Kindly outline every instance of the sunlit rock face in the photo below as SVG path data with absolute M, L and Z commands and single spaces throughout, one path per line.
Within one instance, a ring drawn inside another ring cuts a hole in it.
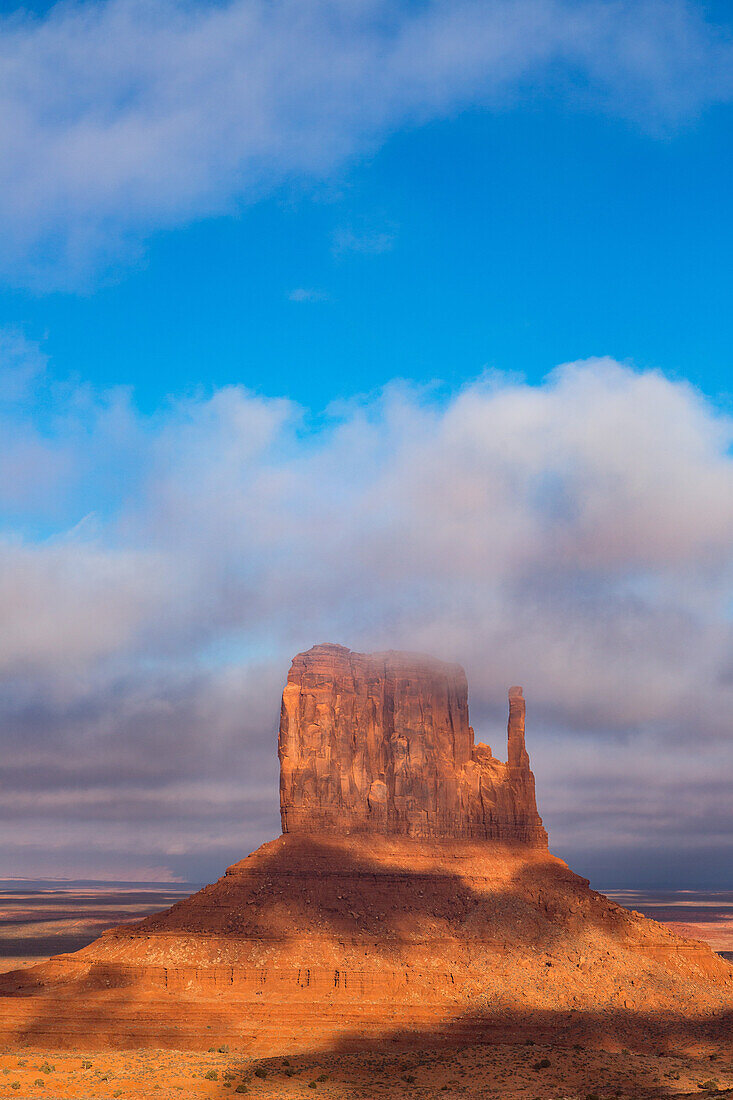
M 367 832 L 425 837 L 485 838 L 546 847 L 547 836 L 536 808 L 534 780 L 524 742 L 524 701 L 520 687 L 510 689 L 509 760 L 505 763 L 494 757 L 488 744 L 474 744 L 474 732 L 469 723 L 467 679 L 463 668 L 421 655 L 397 652 L 362 654 L 326 643 L 294 657 L 283 696 L 279 739 L 281 816 L 283 833 L 342 833 Z

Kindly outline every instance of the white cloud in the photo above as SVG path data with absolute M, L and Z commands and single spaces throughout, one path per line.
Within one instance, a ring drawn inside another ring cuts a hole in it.
M 140 788 L 179 790 L 185 814 L 220 839 L 231 834 L 232 801 L 212 812 L 209 791 L 234 775 L 241 778 L 242 816 L 250 837 L 271 830 L 278 692 L 293 652 L 327 639 L 359 648 L 421 649 L 466 665 L 476 732 L 502 749 L 506 686 L 525 683 L 540 782 L 563 837 L 571 826 L 556 807 L 575 785 L 585 790 L 589 768 L 603 781 L 591 803 L 578 797 L 578 811 L 591 837 L 595 817 L 619 846 L 642 819 L 625 811 L 624 775 L 631 791 L 648 784 L 650 807 L 675 806 L 678 832 L 701 837 L 697 815 L 705 804 L 728 829 L 733 820 L 713 785 L 728 766 L 733 685 L 733 470 L 731 421 L 688 385 L 601 358 L 559 367 L 540 387 L 498 378 L 470 385 L 444 403 L 400 385 L 312 424 L 296 406 L 229 387 L 141 416 L 130 401 L 65 388 L 52 442 L 65 463 L 45 472 L 53 492 L 38 484 L 33 528 L 62 525 L 74 534 L 9 531 L 0 547 L 0 664 L 4 766 L 15 796 L 67 786 L 97 792 L 85 811 L 93 821 L 100 789 L 114 791 L 117 818 L 131 812 L 149 822 L 155 862 L 155 799 L 140 799 Z M 0 455 L 13 427 L 14 446 L 39 434 L 34 418 L 6 415 Z M 552 744 L 562 744 L 562 781 L 552 766 Z M 94 498 L 105 504 L 79 525 Z M 675 771 L 653 764 L 668 753 Z M 262 800 L 251 797 L 261 779 Z
M 88 0 L 75 4 L 57 3 L 41 16 L 18 12 L 0 20 L 0 233 L 3 239 L 2 272 L 9 281 L 44 286 L 77 285 L 111 262 L 136 253 L 149 232 L 238 207 L 291 180 L 320 180 L 377 146 L 390 132 L 475 105 L 497 107 L 546 81 L 556 92 L 657 125 L 692 116 L 709 105 L 731 99 L 730 44 L 683 0 L 435 0 L 419 5 L 372 0 L 232 0 L 216 5 L 158 0 Z

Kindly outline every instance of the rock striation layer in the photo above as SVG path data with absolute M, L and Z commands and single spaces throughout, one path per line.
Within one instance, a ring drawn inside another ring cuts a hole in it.
M 362 654 L 337 645 L 322 644 L 294 657 L 283 694 L 278 747 L 281 768 L 280 797 L 283 833 L 344 834 L 364 832 L 422 837 L 482 838 L 546 847 L 548 839 L 536 806 L 535 783 L 524 741 L 524 701 L 521 687 L 509 689 L 508 763 L 495 758 L 489 745 L 474 742 L 474 732 L 469 723 L 468 686 L 464 669 L 424 656 L 398 652 Z

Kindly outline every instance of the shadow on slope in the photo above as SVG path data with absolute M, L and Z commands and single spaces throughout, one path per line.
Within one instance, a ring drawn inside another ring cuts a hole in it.
M 260 1083 L 272 1089 L 294 1083 L 321 1086 L 320 1094 L 348 1100 L 370 1096 L 374 1092 L 446 1100 L 456 1096 L 483 1098 L 498 1095 L 609 1097 L 672 1098 L 692 1095 L 733 1097 L 733 1011 L 714 1017 L 676 1017 L 672 1014 L 625 1012 L 570 1013 L 494 1014 L 487 1010 L 420 1028 L 402 1028 L 368 1039 L 358 1030 L 344 1036 L 329 1050 L 230 1063 L 228 1070 L 232 1082 L 254 1092 Z M 230 1095 L 230 1090 L 222 1088 L 220 1095 Z M 324 1077 L 332 1086 L 327 1092 Z
M 216 882 L 161 913 L 117 930 L 120 938 L 153 933 L 238 936 L 245 939 L 299 941 L 304 934 L 331 934 L 342 939 L 370 939 L 375 950 L 389 954 L 394 942 L 419 938 L 422 930 L 433 938 L 484 937 L 511 945 L 518 942 L 549 947 L 590 925 L 621 938 L 639 926 L 639 920 L 614 902 L 593 891 L 561 861 L 545 852 L 487 843 L 457 842 L 406 846 L 351 837 L 346 841 L 288 836 L 266 844 Z M 424 853 L 419 870 L 415 866 L 415 854 Z

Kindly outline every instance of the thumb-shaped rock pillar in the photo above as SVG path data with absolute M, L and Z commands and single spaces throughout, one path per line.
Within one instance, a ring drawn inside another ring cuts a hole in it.
M 525 744 L 525 719 L 526 707 L 521 686 L 514 686 L 509 689 L 508 750 L 508 764 L 512 766 L 529 769 L 529 758 Z

